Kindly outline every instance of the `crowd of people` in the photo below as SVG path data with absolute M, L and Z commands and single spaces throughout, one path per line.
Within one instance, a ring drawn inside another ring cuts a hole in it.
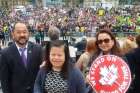
M 40 43 L 43 41 L 45 36 L 47 36 L 48 30 L 52 25 L 55 26 L 60 29 L 60 35 L 63 36 L 63 39 L 69 39 L 69 37 L 67 36 L 73 35 L 80 36 L 84 35 L 89 36 L 96 33 L 96 31 L 99 27 L 101 28 L 108 27 L 112 29 L 111 31 L 117 35 L 118 36 L 119 36 L 121 31 L 121 33 L 125 33 L 125 35 L 129 35 L 132 34 L 134 35 L 139 32 L 140 24 L 140 17 L 138 12 L 134 13 L 133 11 L 135 11 L 132 9 L 126 10 L 118 8 L 113 8 L 109 10 L 108 10 L 101 8 L 94 10 L 96 9 L 88 8 L 73 8 L 54 7 L 45 9 L 41 8 L 37 9 L 39 8 L 27 9 L 29 10 L 25 13 L 23 13 L 20 11 L 1 10 L 0 13 L 1 14 L 0 17 L 0 43 L 4 45 L 6 41 L 7 42 L 11 38 L 10 33 L 12 30 L 14 23 L 19 20 L 25 22 L 28 26 L 28 28 L 32 36 L 35 36 L 36 41 Z M 124 14 L 123 11 L 127 11 L 128 12 Z
M 76 61 L 71 58 L 69 51 L 69 43 L 59 39 L 59 34 L 58 34 L 57 38 L 55 33 L 50 36 L 50 40 L 46 45 L 44 50 L 39 44 L 35 44 L 28 41 L 29 39 L 29 32 L 25 23 L 21 22 L 17 22 L 14 26 L 14 28 L 11 34 L 12 35 L 13 43 L 6 48 L 1 50 L 0 63 L 0 70 L 1 82 L 3 93 L 38 93 L 73 93 L 92 93 L 96 91 L 94 90 L 90 87 L 89 82 L 88 72 L 91 65 L 94 60 L 100 56 L 105 55 L 115 55 L 120 57 L 125 58 L 126 62 L 130 67 L 133 81 L 132 80 L 131 85 L 127 93 L 138 93 L 138 88 L 139 84 L 138 80 L 139 78 L 138 69 L 139 71 L 138 57 L 137 53 L 139 49 L 139 34 L 136 38 L 136 43 L 138 44 L 137 48 L 133 47 L 129 48 L 125 48 L 130 50 L 126 51 L 125 49 L 125 53 L 123 53 L 124 49 L 121 49 L 119 43 L 113 34 L 110 29 L 100 29 L 100 31 L 96 34 L 95 38 L 90 39 L 85 43 L 85 47 L 86 48 L 82 49 L 83 53 L 78 59 L 76 63 L 72 61 Z M 55 28 L 50 30 L 54 33 L 53 30 L 59 30 Z M 56 37 L 52 39 L 53 35 Z M 133 43 L 127 43 L 131 45 Z
M 0 50 L 0 77 L 1 85 L 3 93 L 95 93 L 95 90 L 91 88 L 90 84 L 89 75 L 89 70 L 94 60 L 101 56 L 106 55 L 115 55 L 120 57 L 124 59 L 128 65 L 131 72 L 132 80 L 131 84 L 126 93 L 139 93 L 139 88 L 140 84 L 139 80 L 140 76 L 138 72 L 139 68 L 140 36 L 139 34 L 136 38 L 134 35 L 118 40 L 117 35 L 113 32 L 122 31 L 132 31 L 139 32 L 139 30 L 136 30 L 136 26 L 139 26 L 138 21 L 136 23 L 136 19 L 139 19 L 139 15 L 131 18 L 125 15 L 119 15 L 118 12 L 114 12 L 111 15 L 111 12 L 107 12 L 103 15 L 98 15 L 97 11 L 93 11 L 90 9 L 60 9 L 50 8 L 46 10 L 33 10 L 28 13 L 28 15 L 24 15 L 19 12 L 15 13 L 11 12 L 10 11 L 11 15 L 5 16 L 0 16 L 4 18 L 0 20 L 0 24 L 1 32 L 4 33 L 4 39 L 0 39 L 5 43 L 4 41 L 6 38 L 6 32 L 8 32 L 8 35 L 12 42 L 5 48 Z M 68 41 L 66 36 L 71 32 L 75 32 L 81 36 L 85 35 L 89 32 L 94 32 L 95 35 L 88 39 L 85 36 L 80 42 L 76 43 L 72 43 Z M 70 45 L 74 46 L 80 54 L 76 56 L 71 55 Z M 35 36 L 36 42 L 33 43 L 29 41 L 30 34 Z M 50 41 L 44 41 L 44 35 L 48 35 Z M 113 28 L 119 25 L 122 27 L 118 30 Z M 63 40 L 59 40 L 61 36 L 63 36 Z

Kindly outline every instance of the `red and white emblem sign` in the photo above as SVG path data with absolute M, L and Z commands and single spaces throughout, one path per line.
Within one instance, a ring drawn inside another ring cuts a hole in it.
M 111 55 L 106 55 L 102 56 L 96 59 L 91 66 L 90 70 L 89 75 L 90 84 L 92 87 L 96 92 L 97 93 L 125 93 L 129 87 L 131 82 L 131 75 L 130 70 L 128 66 L 125 61 L 121 58 L 117 56 Z

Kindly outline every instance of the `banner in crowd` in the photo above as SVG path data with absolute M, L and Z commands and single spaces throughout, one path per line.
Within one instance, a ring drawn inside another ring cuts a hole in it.
M 105 12 L 105 10 L 103 9 L 99 9 L 98 12 L 99 17 L 100 16 L 104 16 Z
M 113 55 L 106 55 L 99 57 L 95 60 L 91 66 L 89 74 L 90 84 L 92 87 L 94 91 L 95 89 L 96 93 L 126 93 L 126 92 L 128 89 L 130 85 L 131 81 L 131 73 L 129 68 L 125 61 L 121 58 L 117 56 Z

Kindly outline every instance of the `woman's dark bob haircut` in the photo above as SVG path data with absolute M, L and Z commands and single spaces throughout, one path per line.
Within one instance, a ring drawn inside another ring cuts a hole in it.
M 46 45 L 46 49 L 45 52 L 46 50 L 45 54 L 46 68 L 47 71 L 51 71 L 52 69 L 52 65 L 50 61 L 50 56 L 49 58 L 50 54 L 50 51 L 52 47 L 62 47 L 63 46 L 64 47 L 65 61 L 62 67 L 61 74 L 62 78 L 66 79 L 68 75 L 68 71 L 69 61 L 70 57 L 69 52 L 68 42 L 67 41 L 59 40 L 54 40 L 56 41 L 51 41 Z

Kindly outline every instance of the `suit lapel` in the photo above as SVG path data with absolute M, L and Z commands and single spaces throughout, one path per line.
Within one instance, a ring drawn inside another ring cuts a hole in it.
M 11 45 L 11 47 L 13 49 L 11 49 L 13 57 L 13 59 L 15 63 L 16 64 L 25 69 L 25 67 L 23 63 L 19 52 L 15 44 Z
M 32 43 L 29 42 L 28 44 L 27 53 L 27 68 L 29 69 L 32 63 L 31 64 L 32 60 L 32 55 L 33 51 L 31 50 L 33 50 L 33 46 Z

